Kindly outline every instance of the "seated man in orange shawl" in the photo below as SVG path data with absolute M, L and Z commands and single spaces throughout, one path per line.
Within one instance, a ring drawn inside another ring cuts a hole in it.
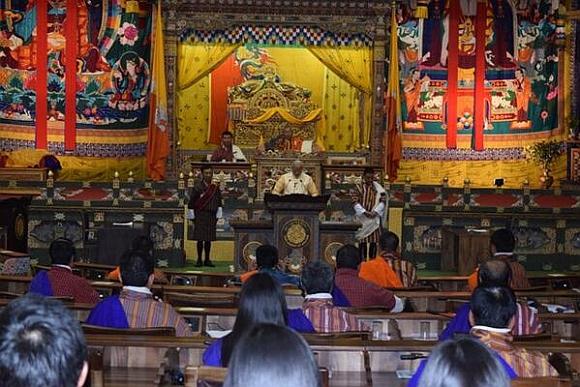
M 265 146 L 265 150 L 282 151 L 288 151 L 301 152 L 303 140 L 299 136 L 294 136 L 291 126 L 285 126 L 282 131 L 282 133 L 268 141 Z
M 363 279 L 385 288 L 401 288 L 411 286 L 413 282 L 406 279 L 407 277 L 415 278 L 415 271 L 402 273 L 400 278 L 391 265 L 391 261 L 395 259 L 402 260 L 398 256 L 397 250 L 399 242 L 397 235 L 387 230 L 381 235 L 380 240 L 381 247 L 383 251 L 380 256 L 366 262 L 362 262 L 360 267 L 359 276 Z M 407 260 L 401 262 L 409 263 Z M 415 266 L 409 265 L 414 269 Z M 401 280 L 405 277 L 405 281 Z

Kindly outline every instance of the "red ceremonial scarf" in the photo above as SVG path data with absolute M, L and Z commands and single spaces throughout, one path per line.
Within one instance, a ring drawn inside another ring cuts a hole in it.
M 207 186 L 205 190 L 196 201 L 194 204 L 194 210 L 200 210 L 206 207 L 209 203 L 216 193 L 218 188 L 216 184 L 211 183 Z

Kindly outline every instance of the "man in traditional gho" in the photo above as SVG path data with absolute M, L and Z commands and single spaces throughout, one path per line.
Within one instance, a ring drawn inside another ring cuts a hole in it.
M 353 202 L 356 220 L 363 224 L 356 234 L 356 238 L 359 243 L 359 247 L 361 252 L 361 260 L 366 261 L 367 257 L 374 258 L 377 253 L 377 245 L 379 241 L 382 230 L 387 203 L 387 197 L 386 192 L 380 184 L 374 181 L 374 172 L 370 167 L 364 170 L 363 179 L 363 183 L 357 187 L 358 191 L 357 197 L 354 198 Z
M 238 146 L 233 143 L 233 134 L 228 131 L 224 131 L 221 136 L 221 143 L 219 147 L 215 149 L 211 156 L 211 161 L 214 162 L 233 162 L 237 161 L 241 162 L 245 162 L 246 158 L 242 151 Z
M 211 242 L 216 240 L 216 232 L 217 220 L 222 217 L 223 213 L 221 192 L 218 184 L 212 183 L 213 175 L 213 170 L 209 165 L 201 167 L 202 179 L 194 184 L 190 194 L 190 200 L 188 206 L 190 219 L 193 219 L 194 227 L 192 239 L 197 241 L 197 250 L 198 258 L 196 266 L 207 266 L 212 267 L 214 266 L 210 259 Z M 205 253 L 205 260 L 202 260 L 202 253 Z

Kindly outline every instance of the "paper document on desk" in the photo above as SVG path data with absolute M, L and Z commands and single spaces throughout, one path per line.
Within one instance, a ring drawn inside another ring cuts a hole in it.
M 134 222 L 115 222 L 114 221 L 113 226 L 128 227 L 133 227 Z

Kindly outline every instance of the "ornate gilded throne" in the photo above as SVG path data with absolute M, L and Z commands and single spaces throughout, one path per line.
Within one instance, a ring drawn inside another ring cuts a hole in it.
M 280 134 L 284 128 L 290 126 L 294 135 L 306 140 L 314 140 L 316 135 L 315 126 L 321 115 L 321 110 L 310 99 L 311 91 L 302 87 L 282 81 L 273 68 L 265 70 L 261 79 L 251 79 L 228 90 L 228 112 L 230 121 L 235 137 L 236 144 L 242 147 L 256 147 L 261 141 L 270 139 Z

